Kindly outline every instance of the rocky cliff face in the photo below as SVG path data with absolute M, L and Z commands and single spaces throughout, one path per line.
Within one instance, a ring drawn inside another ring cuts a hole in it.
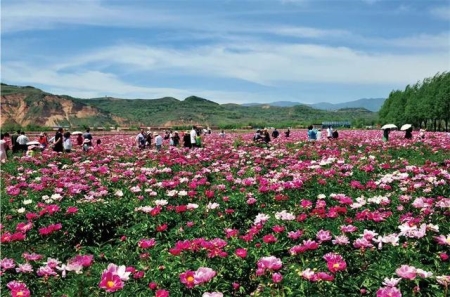
M 124 120 L 116 116 L 113 117 L 94 107 L 59 96 L 47 94 L 26 94 L 16 93 L 1 96 L 1 125 L 8 124 L 18 124 L 21 126 L 33 125 L 50 127 L 62 125 L 77 126 L 84 123 L 89 124 L 109 125 L 119 124 Z

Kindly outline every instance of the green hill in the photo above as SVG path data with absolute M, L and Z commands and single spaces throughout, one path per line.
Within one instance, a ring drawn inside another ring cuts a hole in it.
M 32 87 L 19 87 L 2 84 L 2 102 L 14 94 L 26 94 L 25 100 L 30 104 L 32 100 L 43 100 L 44 94 L 54 96 L 53 100 L 69 100 L 75 104 L 96 110 L 99 118 L 115 119 L 116 123 L 108 121 L 110 125 L 149 126 L 158 126 L 185 127 L 195 124 L 214 126 L 226 128 L 238 128 L 244 126 L 272 126 L 276 127 L 299 126 L 306 126 L 313 123 L 319 123 L 323 121 L 348 121 L 357 122 L 362 125 L 375 123 L 377 114 L 364 109 L 354 109 L 348 108 L 335 111 L 318 110 L 308 106 L 300 105 L 289 107 L 279 107 L 267 105 L 245 106 L 234 104 L 219 104 L 208 99 L 192 96 L 182 100 L 170 97 L 155 99 L 124 99 L 107 97 L 103 98 L 83 99 L 52 95 Z M 39 113 L 27 115 L 27 117 L 41 117 Z M 48 110 L 40 112 L 48 114 Z

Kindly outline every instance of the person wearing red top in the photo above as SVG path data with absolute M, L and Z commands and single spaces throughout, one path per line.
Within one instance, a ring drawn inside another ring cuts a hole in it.
M 43 150 L 49 145 L 48 140 L 47 134 L 45 133 L 41 133 L 39 137 L 38 141 L 40 144 L 41 149 Z

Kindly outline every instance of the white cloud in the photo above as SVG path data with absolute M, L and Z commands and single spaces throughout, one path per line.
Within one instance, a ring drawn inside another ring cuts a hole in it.
M 246 44 L 220 44 L 212 46 L 203 46 L 190 49 L 177 50 L 140 45 L 120 45 L 99 49 L 93 52 L 75 57 L 61 57 L 46 66 L 44 70 L 38 65 L 27 65 L 9 62 L 2 63 L 3 76 L 9 80 L 43 84 L 58 87 L 71 86 L 83 90 L 103 91 L 110 88 L 112 92 L 120 94 L 131 94 L 146 93 L 148 89 L 130 85 L 121 81 L 120 75 L 123 71 L 134 72 L 144 77 L 148 73 L 181 73 L 190 77 L 202 77 L 231 78 L 268 86 L 276 86 L 282 83 L 309 83 L 382 84 L 405 84 L 431 76 L 438 72 L 447 70 L 450 53 L 446 51 L 436 51 L 427 53 L 405 54 L 380 53 L 372 54 L 345 47 L 337 47 L 309 44 L 261 43 Z M 117 75 L 102 71 L 109 67 L 118 68 Z
M 116 27 L 122 26 L 129 27 L 138 27 L 149 26 L 166 23 L 178 23 L 178 17 L 174 15 L 170 15 L 157 10 L 142 9 L 137 6 L 113 5 L 104 5 L 102 1 L 96 0 L 77 1 L 63 0 L 44 0 L 40 1 L 28 0 L 16 0 L 2 3 L 2 34 L 20 31 L 29 30 L 50 29 L 63 24 L 68 25 L 90 25 Z
M 41 85 L 45 86 L 44 90 L 53 94 L 68 95 L 80 98 L 93 98 L 107 96 L 122 98 L 135 99 L 139 98 L 146 99 L 152 99 L 170 96 L 181 100 L 192 95 L 213 99 L 215 102 L 222 103 L 260 102 L 257 100 L 269 100 L 269 96 L 260 93 L 238 92 L 218 90 L 196 89 L 187 89 L 152 87 L 144 87 L 138 86 L 124 82 L 114 74 L 97 71 L 85 71 L 73 73 L 63 73 L 53 70 L 43 70 L 39 67 L 35 67 L 20 63 L 7 63 L 3 65 L 3 75 L 7 77 L 7 81 L 12 81 L 16 84 L 29 85 Z
M 279 35 L 283 35 L 296 37 L 313 38 L 335 37 L 352 36 L 350 32 L 344 30 L 332 29 L 328 30 L 316 28 L 306 27 L 283 26 L 285 27 L 266 28 L 262 30 L 267 30 L 267 32 L 271 32 Z
M 448 21 L 450 20 L 450 5 L 446 5 L 448 6 L 436 7 L 432 8 L 430 11 L 431 15 L 440 19 Z

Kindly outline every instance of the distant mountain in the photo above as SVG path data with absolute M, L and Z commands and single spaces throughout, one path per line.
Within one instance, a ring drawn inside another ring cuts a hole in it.
M 366 98 L 348 102 L 333 104 L 325 102 L 313 104 L 310 104 L 310 106 L 317 109 L 328 110 L 336 110 L 346 108 L 364 108 L 373 112 L 378 112 L 383 104 L 385 100 L 385 98 L 372 98 L 368 99 Z
M 204 98 L 193 96 L 181 100 L 171 97 L 167 97 L 155 99 L 124 99 L 107 97 L 87 99 L 81 99 L 63 95 L 54 95 L 29 86 L 25 87 L 13 86 L 1 84 L 1 118 L 0 126 L 6 130 L 16 127 L 68 126 L 75 128 L 86 126 L 95 127 L 107 127 L 116 126 L 137 127 L 141 126 L 158 127 L 188 127 L 194 125 L 201 125 L 216 126 L 224 128 L 255 127 L 262 127 L 271 126 L 276 127 L 303 126 L 324 121 L 350 121 L 361 123 L 375 121 L 377 117 L 375 113 L 363 108 L 347 108 L 331 111 L 316 109 L 310 106 L 297 103 L 292 104 L 286 101 L 275 102 L 278 106 L 274 106 L 267 104 L 244 106 L 237 104 L 220 104 Z
M 279 101 L 268 103 L 255 103 L 241 104 L 244 106 L 250 106 L 267 105 L 279 107 L 290 107 L 298 105 L 305 105 L 310 106 L 316 109 L 333 111 L 345 108 L 364 108 L 373 112 L 378 112 L 383 104 L 386 98 L 374 98 L 368 99 L 364 98 L 358 100 L 341 103 L 331 104 L 333 103 L 323 102 L 311 104 L 289 101 Z

